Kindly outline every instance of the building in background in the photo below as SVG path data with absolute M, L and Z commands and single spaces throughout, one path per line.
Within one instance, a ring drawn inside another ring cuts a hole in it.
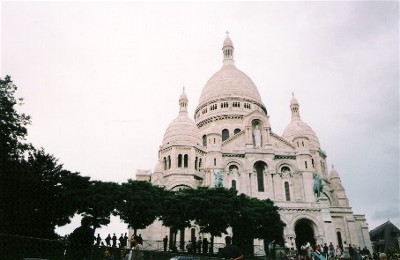
M 374 252 L 379 252 L 398 251 L 400 248 L 400 230 L 392 223 L 388 220 L 388 221 L 370 231 L 370 238 L 372 242 Z
M 190 118 L 187 111 L 188 99 L 184 89 L 179 99 L 179 114 L 168 126 L 158 153 L 158 161 L 154 171 L 137 171 L 137 180 L 146 180 L 170 190 L 178 190 L 184 188 L 210 187 L 221 186 L 234 189 L 251 197 L 262 199 L 271 199 L 278 206 L 282 221 L 286 224 L 284 235 L 287 244 L 292 247 L 298 247 L 307 242 L 314 244 L 331 243 L 345 247 L 349 244 L 359 247 L 372 249 L 365 215 L 354 214 L 348 200 L 337 170 L 332 166 L 330 172 L 327 166 L 327 153 L 321 149 L 319 139 L 311 127 L 302 120 L 299 101 L 292 95 L 289 106 L 292 117 L 282 134 L 273 132 L 269 120 L 269 115 L 256 86 L 246 74 L 236 68 L 234 58 L 234 46 L 228 35 L 222 45 L 223 63 L 221 69 L 212 76 L 203 88 L 194 116 L 194 120 Z M 147 240 L 161 240 L 170 233 L 168 229 L 157 222 L 141 232 Z M 187 241 L 206 234 L 199 234 L 199 228 L 195 226 L 180 236 Z

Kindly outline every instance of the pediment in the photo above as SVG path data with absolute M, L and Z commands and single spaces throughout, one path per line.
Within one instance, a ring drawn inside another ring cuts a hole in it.
M 246 146 L 246 139 L 245 130 L 243 130 L 238 133 L 232 136 L 226 140 L 222 143 L 222 148 L 223 150 L 236 151 L 244 151 Z
M 270 137 L 270 142 L 275 149 L 282 149 L 287 150 L 294 151 L 295 149 L 294 145 L 290 142 L 282 137 L 278 135 L 273 132 L 271 132 Z

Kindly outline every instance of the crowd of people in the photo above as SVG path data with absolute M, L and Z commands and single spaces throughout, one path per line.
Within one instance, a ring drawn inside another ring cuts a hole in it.
M 197 254 L 195 253 L 202 254 L 200 253 L 207 254 L 210 252 L 209 244 L 210 244 L 207 238 L 203 238 L 203 240 L 200 236 L 199 239 L 194 238 L 194 239 L 192 242 L 190 239 L 186 247 L 187 251 L 187 252 Z
M 72 259 L 76 260 L 89 259 L 90 251 L 93 245 L 104 249 L 103 259 L 111 260 L 115 259 L 113 255 L 114 248 L 121 248 L 118 259 L 131 260 L 143 260 L 144 256 L 143 251 L 143 240 L 141 235 L 133 235 L 129 239 L 126 233 L 118 238 L 114 232 L 112 238 L 110 234 L 103 240 L 100 235 L 94 236 L 94 229 L 90 227 L 90 223 L 88 218 L 83 218 L 81 222 L 81 226 L 75 229 L 69 236 L 69 250 L 67 259 Z M 285 245 L 285 251 L 287 259 L 296 260 L 364 260 L 371 259 L 376 260 L 397 259 L 382 253 L 375 253 L 371 254 L 367 247 L 361 248 L 351 244 L 345 245 L 342 247 L 338 245 L 334 246 L 331 242 L 313 246 L 308 242 L 302 245 L 298 250 Z M 244 257 L 239 247 L 231 243 L 231 238 L 227 235 L 225 246 L 219 253 L 222 258 L 233 260 L 239 260 Z M 199 237 L 199 239 L 194 239 L 188 243 L 186 248 L 188 253 L 200 254 L 202 253 L 207 254 L 211 252 L 207 238 L 203 238 Z M 168 237 L 163 238 L 163 247 L 164 251 L 168 251 Z M 171 251 L 178 251 L 173 248 L 169 247 Z M 394 253 L 395 256 L 400 256 L 400 254 Z
M 93 259 L 92 254 L 93 245 L 97 246 L 100 249 L 104 249 L 102 259 L 108 260 L 112 260 L 116 259 L 113 254 L 117 248 L 121 248 L 117 259 L 132 260 L 143 260 L 144 256 L 143 251 L 143 240 L 141 235 L 132 235 L 130 239 L 128 238 L 127 233 L 123 234 L 117 239 L 115 232 L 111 238 L 110 234 L 103 240 L 98 233 L 97 237 L 94 234 L 94 230 L 90 225 L 90 219 L 85 217 L 81 221 L 81 226 L 75 229 L 70 235 L 68 239 L 69 241 L 69 245 L 66 257 L 67 259 L 80 260 Z
M 109 235 L 103 240 L 100 235 L 99 233 L 96 238 L 95 236 L 94 239 L 94 244 L 98 246 L 117 247 L 127 247 L 129 238 L 128 239 L 127 233 L 123 234 L 122 233 L 118 239 L 116 235 L 115 232 L 111 238 L 111 234 L 107 234 Z M 140 234 L 138 237 L 142 242 L 143 240 Z
M 113 254 L 113 250 L 110 249 L 118 247 L 121 249 L 119 254 L 118 259 L 131 260 L 143 260 L 144 256 L 143 251 L 142 253 L 143 247 L 143 240 L 141 235 L 132 235 L 130 239 L 128 238 L 127 233 L 121 235 L 118 240 L 114 232 L 112 238 L 110 234 L 105 238 L 106 245 L 102 240 L 99 233 L 95 240 L 95 245 L 101 247 L 105 247 L 104 256 L 103 260 L 114 260 L 115 258 Z
M 312 246 L 308 241 L 301 246 L 299 251 L 293 248 L 286 248 L 286 253 L 288 257 L 292 259 L 307 260 L 342 260 L 340 259 L 356 260 L 373 259 L 373 256 L 367 247 L 361 248 L 351 244 L 343 248 L 338 245 L 334 246 L 331 241 L 329 244 L 325 243 Z

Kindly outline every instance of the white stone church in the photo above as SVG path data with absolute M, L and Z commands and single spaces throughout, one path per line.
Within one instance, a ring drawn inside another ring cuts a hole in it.
M 371 250 L 371 243 L 365 216 L 353 213 L 338 173 L 333 167 L 329 172 L 327 165 L 327 154 L 321 149 L 318 137 L 311 127 L 301 120 L 300 106 L 294 95 L 290 102 L 291 120 L 281 135 L 272 131 L 267 111 L 256 86 L 250 78 L 235 66 L 234 57 L 234 46 L 228 35 L 222 46 L 223 58 L 222 67 L 208 81 L 202 91 L 193 119 L 187 113 L 188 100 L 184 90 L 179 99 L 179 114 L 170 124 L 166 130 L 158 152 L 158 160 L 154 172 L 138 170 L 136 176 L 137 180 L 148 180 L 155 184 L 171 190 L 178 190 L 184 188 L 196 188 L 201 186 L 234 188 L 240 193 L 261 199 L 271 199 L 279 209 L 282 221 L 286 224 L 284 235 L 287 245 L 295 247 L 308 242 L 312 244 L 331 243 L 344 246 L 351 244 L 362 248 L 366 246 Z M 171 233 L 157 221 L 145 230 L 139 231 L 146 240 L 160 240 Z M 187 241 L 199 236 L 207 238 L 207 234 L 200 234 L 198 227 L 194 225 L 178 237 Z M 319 178 L 323 184 L 319 194 L 313 192 L 314 181 Z M 254 241 L 260 245 L 263 241 Z

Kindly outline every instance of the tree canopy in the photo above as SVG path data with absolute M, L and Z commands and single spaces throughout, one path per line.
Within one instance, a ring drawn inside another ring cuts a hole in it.
M 122 183 L 120 187 L 120 194 L 121 198 L 120 202 L 117 206 L 117 213 L 122 220 L 127 223 L 129 227 L 133 228 L 135 233 L 137 229 L 143 229 L 154 222 L 155 219 L 160 215 L 162 202 L 165 194 L 162 188 L 155 186 L 148 182 L 144 181 L 136 181 L 129 179 L 128 182 Z
M 0 160 L 9 159 L 17 160 L 21 158 L 23 154 L 30 146 L 30 144 L 24 143 L 27 135 L 27 130 L 26 126 L 31 123 L 31 118 L 23 113 L 18 113 L 17 106 L 21 106 L 24 98 L 16 98 L 15 94 L 17 87 L 12 81 L 10 76 L 7 76 L 3 79 L 0 78 Z

